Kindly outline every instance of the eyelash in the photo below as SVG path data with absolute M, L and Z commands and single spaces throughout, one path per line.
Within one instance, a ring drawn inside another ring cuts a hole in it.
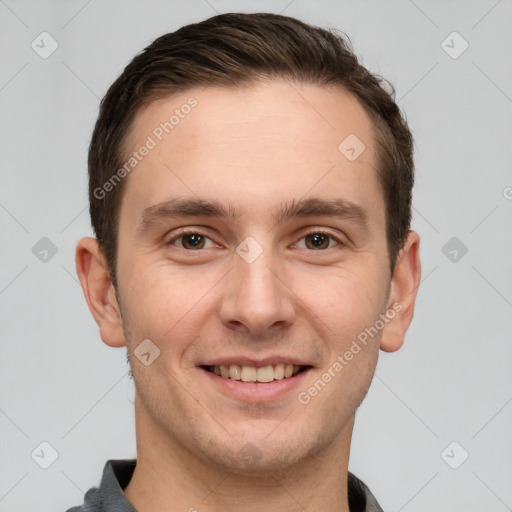
M 165 243 L 170 246 L 182 237 L 186 235 L 190 235 L 195 234 L 210 239 L 210 237 L 199 230 L 191 228 L 183 228 L 180 232 L 173 236 L 174 237 Z M 330 232 L 319 228 L 320 229 L 314 229 L 304 234 L 300 239 L 301 240 L 309 235 L 315 234 L 319 234 L 324 235 L 330 238 L 342 246 L 344 246 L 347 244 L 341 240 Z M 181 247 L 179 248 L 189 252 L 200 252 L 201 248 L 195 251 Z M 329 249 L 333 249 L 335 247 L 331 247 L 326 249 L 319 249 L 318 253 Z M 311 250 L 313 252 L 317 251 Z

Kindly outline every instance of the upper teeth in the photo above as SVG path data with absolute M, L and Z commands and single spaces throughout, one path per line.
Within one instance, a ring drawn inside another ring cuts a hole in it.
M 228 365 L 210 366 L 210 370 L 217 375 L 235 380 L 240 380 L 246 382 L 262 382 L 264 383 L 291 377 L 300 370 L 301 366 L 290 364 L 280 364 L 270 365 L 263 367 L 243 366 L 234 364 Z

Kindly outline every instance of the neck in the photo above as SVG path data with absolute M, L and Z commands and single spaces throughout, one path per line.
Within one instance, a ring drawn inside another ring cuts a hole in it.
M 140 406 L 136 419 L 137 441 L 137 463 L 132 479 L 123 492 L 135 509 L 147 512 L 174 512 L 178 510 L 192 512 L 229 512 L 233 511 L 256 512 L 263 509 L 296 512 L 306 510 L 310 512 L 349 512 L 347 490 L 348 463 L 353 419 L 327 449 L 293 467 L 281 472 L 244 474 L 230 472 L 218 465 L 200 458 L 161 430 Z

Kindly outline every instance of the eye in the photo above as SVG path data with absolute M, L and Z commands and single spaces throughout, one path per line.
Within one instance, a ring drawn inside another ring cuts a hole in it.
M 323 250 L 332 248 L 331 241 L 334 241 L 338 243 L 338 245 L 345 245 L 342 241 L 330 233 L 320 230 L 315 230 L 305 235 L 301 240 L 305 240 L 305 246 L 307 249 L 318 250 Z
M 177 246 L 187 250 L 195 250 L 209 248 L 205 246 L 207 240 L 211 242 L 210 248 L 215 245 L 210 239 L 210 238 L 196 230 L 183 230 L 177 234 L 171 239 L 167 243 L 167 245 L 175 245 L 175 242 L 179 241 Z
M 172 237 L 166 244 L 179 247 L 187 250 L 194 251 L 215 247 L 216 245 L 209 237 L 194 229 L 183 229 Z M 302 248 L 297 244 L 301 248 L 311 249 L 316 251 L 329 249 L 337 244 L 342 246 L 346 245 L 340 239 L 329 232 L 317 229 L 303 236 L 300 241 L 305 240 L 305 244 Z

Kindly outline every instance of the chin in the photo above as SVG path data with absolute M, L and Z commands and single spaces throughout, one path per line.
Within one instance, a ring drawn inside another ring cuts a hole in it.
M 195 451 L 199 450 L 201 459 L 208 459 L 209 464 L 217 465 L 220 469 L 240 476 L 269 477 L 269 473 L 275 475 L 288 473 L 292 470 L 307 463 L 312 463 L 317 456 L 329 448 L 336 436 L 335 431 L 328 432 L 324 429 L 312 429 L 310 425 L 308 429 L 292 428 L 291 424 L 288 429 L 282 431 L 280 436 L 277 432 L 260 431 L 253 436 L 247 434 L 238 438 L 210 439 L 206 442 L 196 442 Z
M 241 476 L 268 477 L 269 473 L 276 474 L 287 472 L 292 468 L 296 467 L 308 455 L 307 451 L 303 454 L 296 451 L 292 452 L 282 450 L 277 452 L 271 447 L 260 449 L 253 444 L 248 442 L 237 452 L 224 453 L 223 456 L 208 454 L 224 471 Z

